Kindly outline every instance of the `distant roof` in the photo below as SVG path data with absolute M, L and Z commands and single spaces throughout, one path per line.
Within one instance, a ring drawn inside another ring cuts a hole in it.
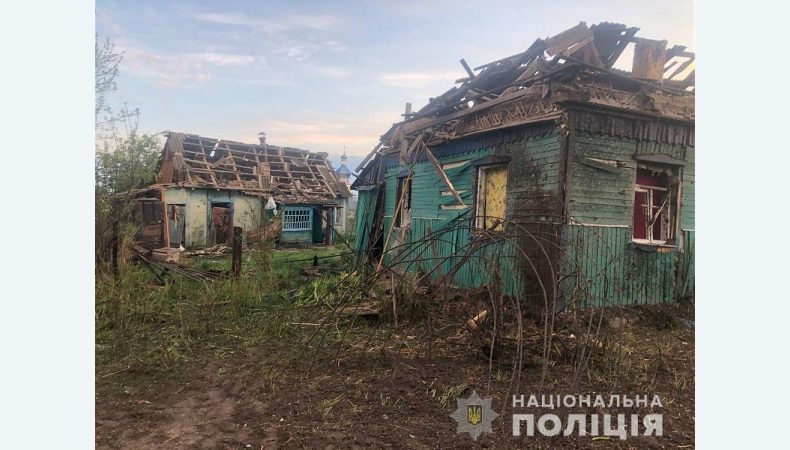
M 166 141 L 159 164 L 159 184 L 189 187 L 239 190 L 249 195 L 272 196 L 276 201 L 286 203 L 337 203 L 339 199 L 351 196 L 347 186 L 339 181 L 324 152 L 317 153 L 295 148 L 261 144 L 249 144 L 177 132 L 168 132 Z
M 344 164 L 340 164 L 342 165 L 335 171 L 338 175 L 350 177 L 352 173 L 348 167 Z

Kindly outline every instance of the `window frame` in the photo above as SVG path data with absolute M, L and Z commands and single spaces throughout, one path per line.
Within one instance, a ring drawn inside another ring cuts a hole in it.
M 282 210 L 282 229 L 284 232 L 301 231 L 312 231 L 313 213 L 313 207 L 293 207 L 289 206 Z M 293 217 L 297 217 L 294 221 Z
M 673 182 L 673 179 L 680 179 L 681 175 L 680 170 L 682 166 L 671 164 L 650 163 L 638 162 L 636 169 L 632 200 L 631 241 L 640 245 L 673 247 L 677 241 L 679 216 L 680 212 L 681 184 Z M 650 214 L 644 218 L 647 222 L 653 214 L 666 214 L 666 219 L 655 218 L 653 224 L 646 222 L 645 227 L 645 238 L 639 238 L 635 237 L 636 227 L 635 219 L 637 204 L 637 193 L 645 193 L 645 204 Z M 640 170 L 665 173 L 668 179 L 666 186 L 656 186 L 637 183 Z M 665 220 L 669 223 L 665 226 L 668 234 L 664 239 L 655 238 L 654 234 L 655 220 Z M 654 205 L 655 192 L 665 192 L 665 198 L 660 205 Z M 659 212 L 653 212 L 656 207 L 660 207 Z
M 485 171 L 495 169 L 504 168 L 506 172 L 505 203 L 504 215 L 507 216 L 507 196 L 509 180 L 509 168 L 510 156 L 493 155 L 473 161 L 472 164 L 475 168 L 475 172 L 473 205 L 472 228 L 477 231 L 478 237 L 484 233 L 500 233 L 505 230 L 501 223 L 492 229 L 485 229 L 485 210 L 480 215 L 481 199 L 485 194 L 483 187 L 485 182 Z M 501 219 L 505 220 L 506 216 Z

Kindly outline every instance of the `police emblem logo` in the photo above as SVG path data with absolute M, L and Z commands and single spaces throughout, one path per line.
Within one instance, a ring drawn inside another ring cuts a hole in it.
M 480 398 L 475 390 L 467 399 L 457 398 L 457 404 L 458 406 L 454 413 L 450 415 L 458 423 L 457 433 L 468 433 L 475 441 L 483 432 L 492 432 L 492 421 L 499 416 L 491 407 L 492 400 L 490 397 L 486 398 Z
M 478 404 L 472 405 L 467 405 L 467 421 L 473 426 L 478 424 L 482 421 L 483 415 L 483 410 L 482 405 Z

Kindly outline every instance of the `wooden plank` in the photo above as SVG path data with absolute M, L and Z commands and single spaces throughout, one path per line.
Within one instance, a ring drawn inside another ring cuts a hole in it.
M 382 145 L 382 144 L 381 140 L 375 147 L 363 160 L 354 171 L 355 172 L 359 172 L 367 163 L 370 159 L 374 155 L 378 152 Z
M 437 171 L 439 175 L 442 180 L 446 185 L 458 202 L 465 207 L 466 206 L 463 200 L 454 187 L 452 183 L 442 168 L 441 165 L 432 153 L 429 147 L 420 141 L 424 149 L 427 157 Z
M 470 80 L 474 78 L 475 78 L 475 74 L 467 63 L 464 58 L 461 58 L 460 61 L 461 64 L 469 76 Z
M 236 162 L 231 150 L 227 143 L 223 143 L 226 151 L 226 159 L 230 161 L 232 167 L 238 182 L 240 183 L 242 182 Z M 220 141 L 219 140 L 217 144 L 218 146 Z

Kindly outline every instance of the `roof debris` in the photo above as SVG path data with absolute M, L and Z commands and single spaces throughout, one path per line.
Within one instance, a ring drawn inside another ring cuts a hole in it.
M 244 194 L 256 196 L 272 196 L 276 201 L 284 203 L 321 204 L 337 204 L 339 199 L 350 197 L 352 193 L 344 183 L 339 182 L 325 152 L 317 153 L 295 148 L 274 146 L 264 143 L 257 145 L 204 137 L 193 134 L 169 132 L 160 162 L 158 183 L 165 186 L 172 185 L 184 187 L 240 190 Z
M 536 40 L 523 52 L 469 69 L 469 64 L 462 58 L 461 63 L 468 76 L 456 80 L 456 85 L 414 113 L 408 103 L 403 121 L 393 125 L 373 150 L 355 170 L 360 173 L 352 189 L 368 183 L 370 175 L 363 170 L 376 155 L 400 153 L 401 159 L 412 153 L 408 147 L 424 132 L 423 143 L 429 146 L 477 133 L 534 122 L 558 119 L 562 113 L 563 104 L 578 103 L 614 108 L 689 122 L 694 122 L 694 91 L 695 55 L 680 44 L 667 49 L 667 41 L 647 39 L 635 36 L 639 29 L 621 24 L 605 22 L 588 27 L 584 21 L 550 38 Z M 633 46 L 633 63 L 630 71 L 613 68 L 629 46 Z

